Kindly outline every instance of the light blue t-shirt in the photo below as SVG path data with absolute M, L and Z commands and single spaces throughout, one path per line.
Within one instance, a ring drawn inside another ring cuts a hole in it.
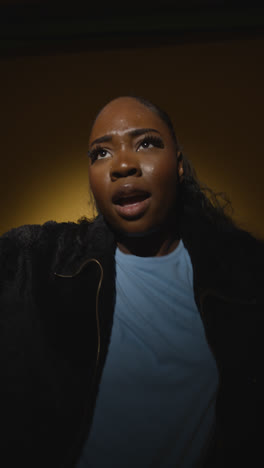
M 146 258 L 128 255 L 116 249 L 116 288 L 117 292 L 113 326 L 109 348 L 100 386 L 90 435 L 77 468 L 97 467 L 134 468 L 185 468 L 194 467 L 206 451 L 213 431 L 215 416 L 215 403 L 218 384 L 218 374 L 215 361 L 207 343 L 203 325 L 194 299 L 193 284 L 193 270 L 188 252 L 181 239 L 176 249 L 166 256 Z

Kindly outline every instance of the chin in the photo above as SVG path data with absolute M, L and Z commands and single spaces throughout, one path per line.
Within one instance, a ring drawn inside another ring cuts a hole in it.
M 111 229 L 121 235 L 128 237 L 144 237 L 159 231 L 160 229 L 160 225 L 156 225 L 154 226 L 149 223 L 143 222 L 142 218 L 135 220 L 123 220 L 123 218 L 121 222 L 113 222 L 109 221 L 108 223 Z
M 143 231 L 123 232 L 123 235 L 127 237 L 135 238 L 139 238 L 146 237 L 155 233 L 159 231 L 159 227 L 154 227 L 144 231 Z

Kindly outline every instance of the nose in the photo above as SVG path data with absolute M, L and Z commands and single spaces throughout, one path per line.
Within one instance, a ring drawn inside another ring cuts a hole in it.
M 141 176 L 142 172 L 138 161 L 134 153 L 132 156 L 127 153 L 125 154 L 116 154 L 112 161 L 111 170 L 111 180 L 114 181 L 120 178 L 125 177 L 132 176 L 137 177 Z

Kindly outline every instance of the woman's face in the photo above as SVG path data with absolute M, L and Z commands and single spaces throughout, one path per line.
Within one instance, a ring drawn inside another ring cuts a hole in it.
M 99 210 L 110 225 L 115 230 L 127 233 L 144 233 L 166 224 L 174 214 L 177 197 L 178 174 L 182 176 L 182 162 L 178 162 L 175 145 L 168 128 L 159 116 L 133 98 L 117 98 L 105 106 L 97 118 L 92 129 L 89 142 L 89 175 L 90 185 Z

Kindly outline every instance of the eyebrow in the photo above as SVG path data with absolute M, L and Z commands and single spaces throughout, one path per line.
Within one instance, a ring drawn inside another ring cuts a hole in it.
M 161 133 L 157 130 L 152 128 L 137 128 L 139 129 L 134 129 L 130 131 L 126 132 L 129 133 L 127 134 L 133 137 L 139 136 L 149 132 L 154 132 L 159 134 Z M 112 135 L 105 135 L 103 136 L 98 138 L 94 140 L 91 144 L 92 147 L 95 144 L 97 144 L 111 141 L 112 139 Z

